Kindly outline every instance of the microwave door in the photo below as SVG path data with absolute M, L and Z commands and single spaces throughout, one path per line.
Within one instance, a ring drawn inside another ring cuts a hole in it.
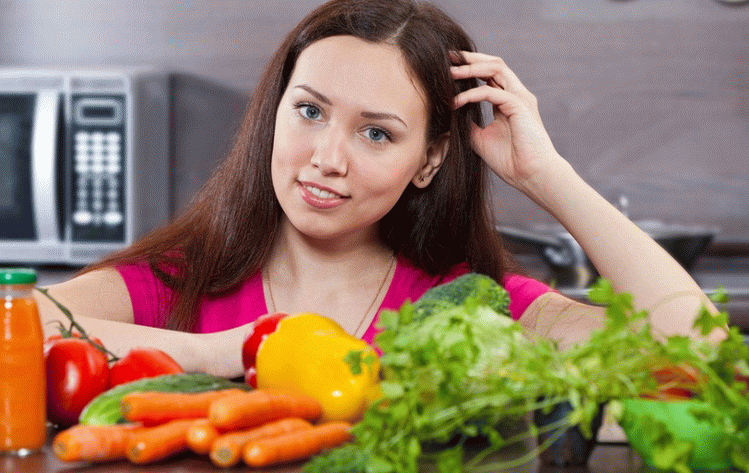
M 62 138 L 58 136 L 59 126 L 58 122 L 61 96 L 57 91 L 40 91 L 37 95 L 37 99 L 31 147 L 31 165 L 33 212 L 37 234 L 37 240 L 42 243 L 49 242 L 55 242 L 59 240 L 58 208 L 64 203 L 57 203 L 57 161 L 58 141 Z
M 36 233 L 32 193 L 32 170 L 31 148 L 37 99 L 37 93 L 0 93 L 0 241 L 32 241 L 36 239 Z

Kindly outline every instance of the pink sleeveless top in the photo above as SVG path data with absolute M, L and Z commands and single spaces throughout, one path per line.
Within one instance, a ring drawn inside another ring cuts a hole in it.
M 263 290 L 261 272 L 258 272 L 233 292 L 214 297 L 204 297 L 200 302 L 198 312 L 198 320 L 195 331 L 199 333 L 210 333 L 229 329 L 249 323 L 268 312 Z M 154 276 L 147 264 L 117 266 L 117 268 L 128 289 L 131 300 L 136 324 L 154 327 L 163 327 L 166 320 L 166 309 L 173 292 Z M 456 265 L 448 275 L 435 277 L 431 276 L 409 264 L 407 260 L 398 258 L 394 275 L 384 299 L 376 314 L 385 309 L 397 310 L 406 300 L 415 301 L 428 290 L 435 286 L 449 282 L 470 271 L 467 264 Z M 537 297 L 551 290 L 545 283 L 519 275 L 507 274 L 502 282 L 510 297 L 509 309 L 513 319 L 517 320 Z M 371 344 L 378 331 L 376 327 L 378 316 L 373 321 L 361 338 Z

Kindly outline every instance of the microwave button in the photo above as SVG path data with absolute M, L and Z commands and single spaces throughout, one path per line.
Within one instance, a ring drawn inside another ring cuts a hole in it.
M 89 136 L 88 132 L 80 131 L 75 134 L 75 140 L 77 143 L 86 142 L 89 140 Z
M 84 210 L 78 210 L 73 215 L 73 219 L 76 224 L 80 226 L 84 226 L 89 224 L 93 221 L 93 216 L 91 212 Z
M 119 133 L 113 131 L 108 133 L 107 133 L 106 137 L 110 143 L 118 143 L 121 141 L 121 137 Z
M 121 212 L 113 211 L 109 211 L 104 216 L 104 221 L 106 225 L 112 226 L 116 226 L 122 223 L 123 219 L 123 216 Z

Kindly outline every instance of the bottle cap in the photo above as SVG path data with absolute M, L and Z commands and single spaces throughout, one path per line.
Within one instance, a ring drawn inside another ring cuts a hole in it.
M 37 274 L 33 269 L 25 268 L 0 268 L 0 284 L 34 284 L 37 280 Z

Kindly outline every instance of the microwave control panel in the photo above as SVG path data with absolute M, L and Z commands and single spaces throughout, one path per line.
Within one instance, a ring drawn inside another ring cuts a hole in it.
M 70 214 L 73 241 L 103 241 L 120 242 L 125 240 L 125 211 L 125 186 L 124 169 L 126 145 L 125 95 L 101 95 L 79 94 L 72 97 L 69 137 L 71 162 L 70 187 L 68 206 Z

